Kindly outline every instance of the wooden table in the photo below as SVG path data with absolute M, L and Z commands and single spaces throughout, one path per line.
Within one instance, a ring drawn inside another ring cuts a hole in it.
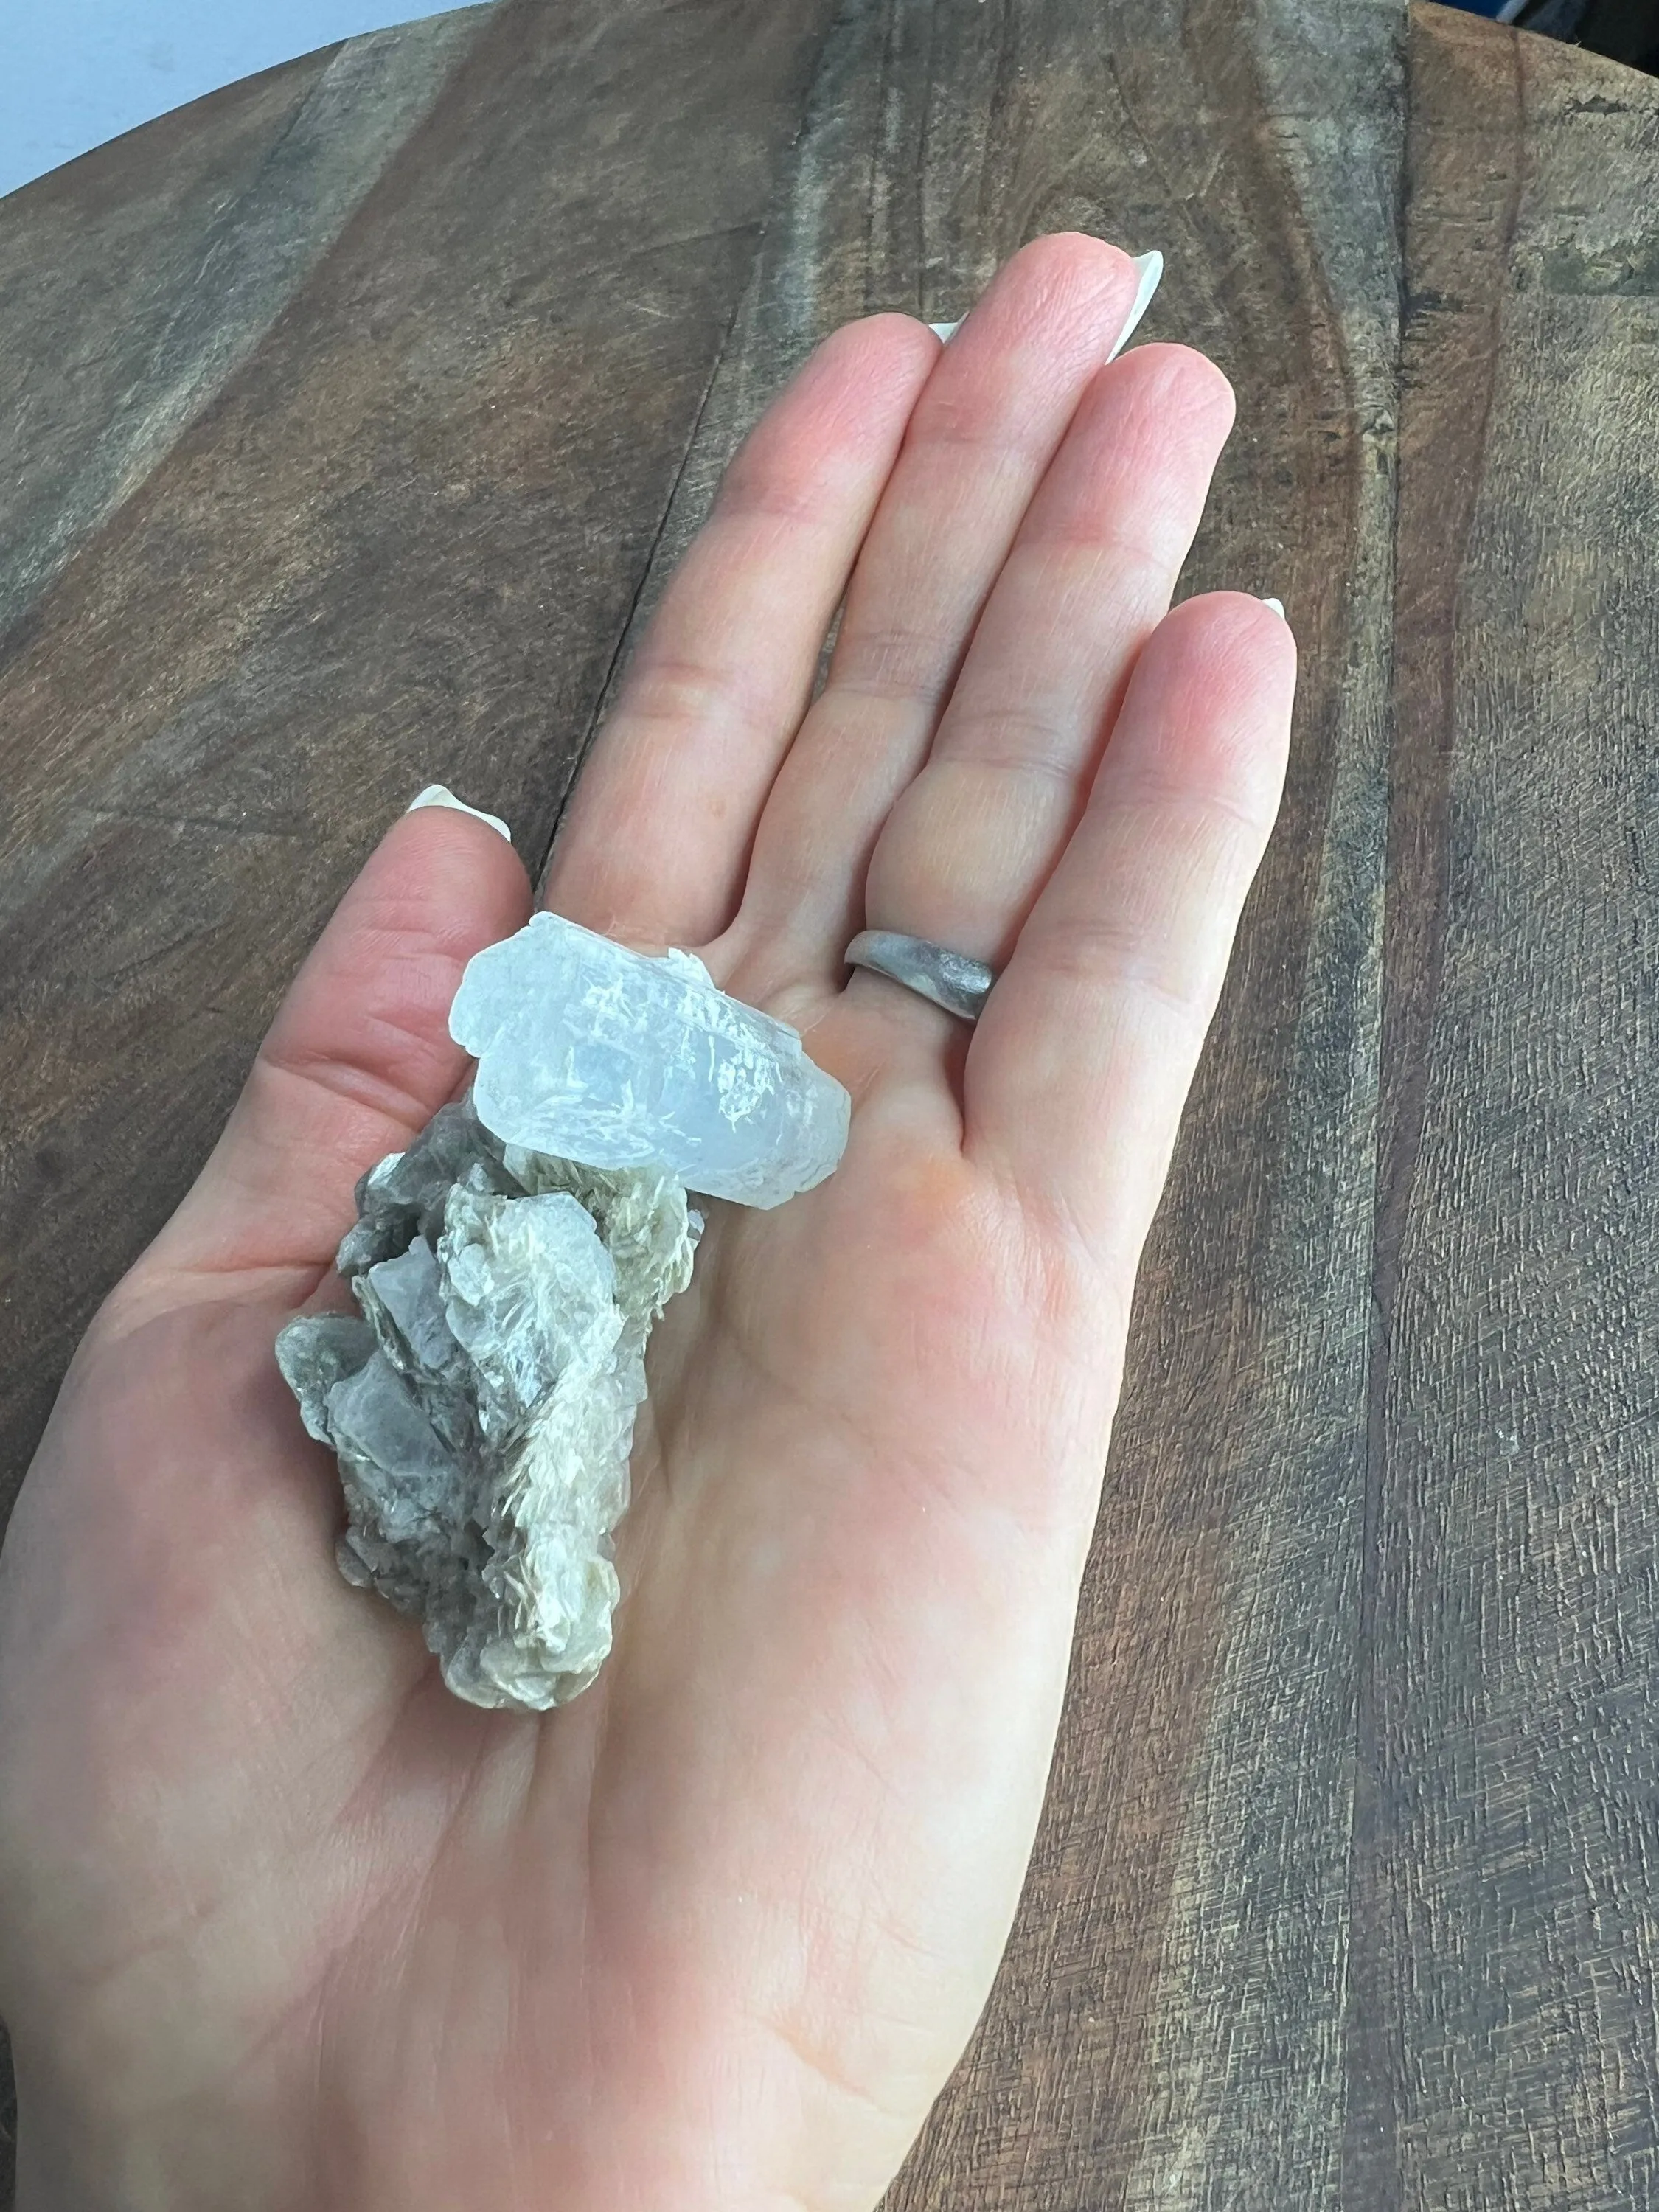
M 288 977 L 349 875 L 416 787 L 441 775 L 542 853 L 623 655 L 744 425 L 818 337 L 873 306 L 952 318 L 1026 235 L 1078 225 L 1169 257 L 1147 331 L 1209 349 L 1237 386 L 1240 418 L 1189 580 L 1280 594 L 1305 656 L 1291 786 L 1149 1255 L 1052 1797 L 1004 1974 L 978 2037 L 890 2202 L 897 2212 L 1492 2211 L 1659 2203 L 1659 1691 L 1655 1005 L 1659 959 L 1659 82 L 1466 16 L 1345 0 L 507 0 L 313 56 L 193 106 L 45 179 L 0 208 L 0 1448 L 10 1496 L 88 1314 L 191 1179 Z

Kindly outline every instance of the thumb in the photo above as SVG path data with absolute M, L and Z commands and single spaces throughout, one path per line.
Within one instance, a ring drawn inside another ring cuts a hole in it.
M 401 817 L 346 893 L 279 1009 L 224 1131 L 197 1182 L 139 1265 L 145 1273 L 222 1275 L 284 1271 L 316 1274 L 327 1267 L 352 1215 L 355 1182 L 380 1157 L 404 1147 L 459 1085 L 467 1057 L 448 1036 L 447 1012 L 465 966 L 475 951 L 522 926 L 530 908 L 530 884 L 521 860 L 500 834 L 471 815 L 431 805 Z

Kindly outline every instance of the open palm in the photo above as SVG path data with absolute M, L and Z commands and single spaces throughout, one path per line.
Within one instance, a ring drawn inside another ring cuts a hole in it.
M 1148 345 L 1105 367 L 1136 289 L 1134 267 L 1112 247 L 1075 236 L 1038 240 L 1008 264 L 950 347 L 897 315 L 852 325 L 823 345 L 750 437 L 656 618 L 570 811 L 548 890 L 561 911 L 641 947 L 696 946 L 725 988 L 793 1021 L 856 1102 L 846 1160 L 829 1182 L 769 1214 L 714 1205 L 695 1279 L 653 1338 L 613 1654 L 592 1690 L 544 1718 L 472 1710 L 447 1693 L 415 1626 L 337 1575 L 337 1481 L 275 1371 L 276 1329 L 324 1280 L 362 1169 L 407 1141 L 464 1075 L 444 1015 L 465 958 L 522 922 L 531 892 L 511 848 L 479 822 L 435 809 L 406 817 L 374 854 L 295 984 L 199 1184 L 103 1310 L 74 1363 L 0 1560 L 0 2002 L 15 2031 L 21 2111 L 20 2212 L 51 2206 L 848 2212 L 876 2203 L 972 2030 L 1011 1922 L 1043 1791 L 1142 1243 L 1281 781 L 1294 654 L 1283 623 L 1243 594 L 1168 605 L 1231 412 L 1225 381 L 1195 354 Z M 976 1030 L 841 958 L 866 923 L 941 940 L 1005 970 Z M 812 697 L 822 641 L 845 599 L 829 677 Z

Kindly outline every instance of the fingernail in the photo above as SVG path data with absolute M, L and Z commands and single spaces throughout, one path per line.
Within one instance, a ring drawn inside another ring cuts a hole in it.
M 959 321 L 931 323 L 928 327 L 943 342 L 948 343 L 956 331 L 961 325 Z
M 441 784 L 434 783 L 422 789 L 410 803 L 406 811 L 411 812 L 425 807 L 438 806 L 461 811 L 488 824 L 511 844 L 512 834 L 507 823 L 498 817 L 474 807 L 460 799 Z
M 1125 324 L 1108 358 L 1114 359 L 1120 354 L 1142 319 L 1158 287 L 1164 269 L 1164 256 L 1155 250 L 1133 258 L 1134 265 L 1139 272 L 1138 289 Z
M 1283 620 L 1287 620 L 1283 603 L 1275 597 L 1267 596 L 1262 598 L 1261 603 L 1272 611 Z

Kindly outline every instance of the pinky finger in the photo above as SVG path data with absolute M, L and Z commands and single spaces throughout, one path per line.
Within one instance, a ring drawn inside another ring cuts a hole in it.
M 966 1070 L 967 1146 L 1040 1212 L 1064 1219 L 1103 1262 L 1133 1267 L 1162 1191 L 1181 1115 L 1229 963 L 1239 916 L 1275 820 L 1283 784 L 1295 674 L 1295 645 L 1285 623 L 1260 601 L 1229 592 L 1188 601 L 1165 618 L 1141 653 L 1082 818 L 1030 915 L 975 1033 Z

